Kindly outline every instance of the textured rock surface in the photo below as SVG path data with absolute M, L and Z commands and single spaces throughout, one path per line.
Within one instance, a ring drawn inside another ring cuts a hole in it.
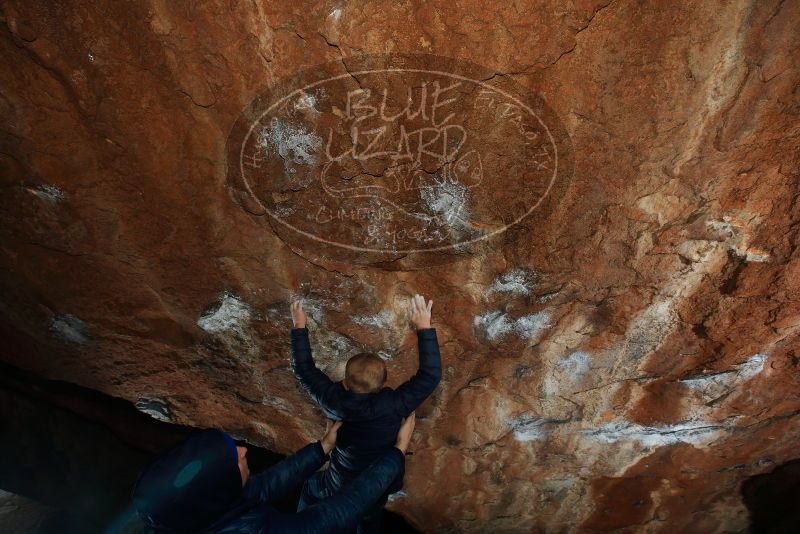
M 290 297 L 303 294 L 310 304 L 318 361 L 333 373 L 357 349 L 385 350 L 394 384 L 415 369 L 414 341 L 402 312 L 406 297 L 416 291 L 433 297 L 444 362 L 444 382 L 422 409 L 404 495 L 390 505 L 423 531 L 511 532 L 627 529 L 631 531 L 731 532 L 746 529 L 747 515 L 739 494 L 740 480 L 793 458 L 800 433 L 800 372 L 796 350 L 800 317 L 799 211 L 800 143 L 800 3 L 791 0 L 687 2 L 586 1 L 497 4 L 477 1 L 412 3 L 154 2 L 2 2 L 0 242 L 3 359 L 13 364 L 126 398 L 156 418 L 196 425 L 217 426 L 284 454 L 319 435 L 324 421 L 295 383 L 287 367 L 287 308 Z M 247 211 L 226 178 L 225 138 L 239 115 L 266 88 L 302 68 L 355 55 L 422 52 L 470 60 L 541 95 L 564 125 L 574 150 L 574 172 L 558 204 L 548 215 L 524 220 L 492 247 L 425 269 L 317 261 L 281 240 L 264 216 Z

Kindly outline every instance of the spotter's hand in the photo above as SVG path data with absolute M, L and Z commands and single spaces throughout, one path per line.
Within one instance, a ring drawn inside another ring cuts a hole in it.
M 395 447 L 401 450 L 405 454 L 409 448 L 415 425 L 415 412 L 412 412 L 409 416 L 402 420 L 402 423 L 397 436 Z
M 334 447 L 337 439 L 337 433 L 342 424 L 342 421 L 338 421 L 326 420 L 326 432 L 320 443 L 326 455 L 329 454 Z

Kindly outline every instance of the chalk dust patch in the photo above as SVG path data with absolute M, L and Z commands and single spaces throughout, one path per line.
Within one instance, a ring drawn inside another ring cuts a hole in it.
M 299 188 L 308 186 L 314 179 L 313 174 L 308 172 L 304 173 L 298 173 L 298 166 L 312 167 L 317 162 L 317 153 L 321 148 L 323 144 L 321 137 L 303 126 L 297 126 L 273 117 L 269 126 L 264 127 L 261 131 L 258 140 L 258 145 L 265 153 L 269 157 L 276 154 L 283 160 L 284 168 L 290 187 Z
M 684 378 L 680 380 L 683 385 L 702 396 L 705 402 L 713 402 L 733 391 L 737 386 L 758 376 L 763 370 L 767 356 L 763 354 L 756 354 L 742 362 L 735 365 L 733 369 L 703 376 L 695 376 Z
M 558 395 L 564 392 L 568 393 L 576 390 L 578 385 L 590 369 L 591 359 L 591 354 L 581 351 L 576 351 L 559 361 L 547 372 L 542 384 L 544 394 L 551 397 Z
M 510 424 L 510 426 L 513 431 L 515 439 L 519 441 L 539 441 L 544 439 L 546 435 L 542 426 L 543 420 L 534 416 L 526 415 L 513 420 Z
M 498 341 L 512 333 L 524 339 L 535 339 L 551 325 L 548 313 L 543 311 L 523 316 L 515 319 L 500 311 L 496 310 L 483 313 L 475 317 L 473 321 L 474 327 L 490 341 Z
M 171 411 L 165 401 L 159 398 L 143 398 L 136 400 L 135 406 L 139 411 L 144 413 L 157 420 L 165 422 L 169 422 L 173 421 L 173 417 Z
M 381 350 L 377 352 L 377 354 L 382 360 L 386 361 L 393 360 L 395 356 L 391 353 L 385 350 Z
M 389 311 L 384 310 L 375 315 L 367 316 L 356 316 L 351 319 L 354 323 L 378 328 L 391 328 L 394 319 L 393 314 Z
M 549 314 L 545 312 L 538 312 L 518 318 L 514 326 L 514 329 L 519 336 L 528 339 L 534 339 L 542 332 L 551 326 Z
M 508 293 L 513 295 L 524 296 L 530 295 L 533 287 L 536 283 L 537 277 L 536 273 L 530 270 L 521 268 L 512 270 L 502 274 L 494 280 L 492 284 L 487 290 L 487 294 L 498 293 Z
M 396 492 L 389 495 L 388 498 L 388 502 L 393 502 L 398 500 L 403 499 L 408 497 L 408 493 L 403 490 L 401 490 Z
M 57 314 L 52 319 L 50 325 L 50 330 L 56 334 L 56 336 L 67 342 L 78 344 L 86 344 L 89 340 L 88 328 L 85 322 L 70 314 Z
M 312 112 L 318 113 L 318 110 L 316 109 L 317 99 L 315 95 L 307 93 L 303 93 L 293 102 L 293 109 L 301 111 L 304 110 L 308 110 Z
M 577 351 L 572 353 L 566 358 L 558 362 L 555 366 L 561 369 L 566 369 L 574 373 L 575 375 L 580 376 L 590 369 L 591 357 L 589 353 L 581 351 Z
M 30 192 L 41 199 L 54 204 L 61 202 L 66 198 L 66 194 L 61 190 L 54 186 L 46 184 L 41 184 L 33 186 L 27 188 Z
M 622 442 L 636 442 L 644 446 L 651 447 L 665 446 L 680 443 L 687 443 L 695 445 L 708 444 L 722 434 L 724 427 L 720 424 L 709 422 L 694 421 L 657 427 L 640 425 L 626 421 L 619 421 L 606 424 L 596 429 L 583 430 L 582 434 L 588 439 L 607 444 Z
M 228 332 L 235 333 L 243 337 L 246 335 L 246 328 L 250 323 L 252 316 L 251 307 L 240 298 L 234 294 L 226 291 L 215 304 L 205 311 L 197 321 L 197 325 L 202 329 L 207 332 L 215 334 L 219 334 Z
M 293 415 L 296 413 L 293 409 L 291 405 L 284 399 L 280 397 L 268 396 L 264 396 L 261 401 L 261 404 L 271 407 L 286 414 Z

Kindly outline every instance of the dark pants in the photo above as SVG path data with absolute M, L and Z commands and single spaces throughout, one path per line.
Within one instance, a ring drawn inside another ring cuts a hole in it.
M 322 480 L 322 472 L 317 472 L 304 483 L 297 510 L 299 512 L 306 508 L 311 506 L 324 499 L 333 495 L 333 492 L 323 487 Z M 388 493 L 381 496 L 375 504 L 370 507 L 364 516 L 360 521 L 357 528 L 357 534 L 379 534 L 381 531 L 381 527 L 383 512 L 383 508 L 387 501 L 389 495 Z

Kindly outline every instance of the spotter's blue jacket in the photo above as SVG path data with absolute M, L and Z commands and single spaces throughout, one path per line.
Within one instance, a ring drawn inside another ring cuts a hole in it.
M 296 514 L 286 514 L 278 511 L 269 504 L 281 499 L 298 487 L 325 463 L 327 457 L 319 442 L 310 444 L 261 473 L 251 476 L 243 488 L 235 443 L 226 433 L 211 429 L 202 432 L 164 454 L 144 471 L 137 482 L 132 495 L 133 502 L 149 533 L 168 534 L 188 533 L 251 534 L 289 533 L 308 534 L 334 534 L 351 532 L 365 514 L 385 492 L 387 488 L 403 469 L 405 456 L 399 449 L 393 448 L 380 457 L 346 489 Z

